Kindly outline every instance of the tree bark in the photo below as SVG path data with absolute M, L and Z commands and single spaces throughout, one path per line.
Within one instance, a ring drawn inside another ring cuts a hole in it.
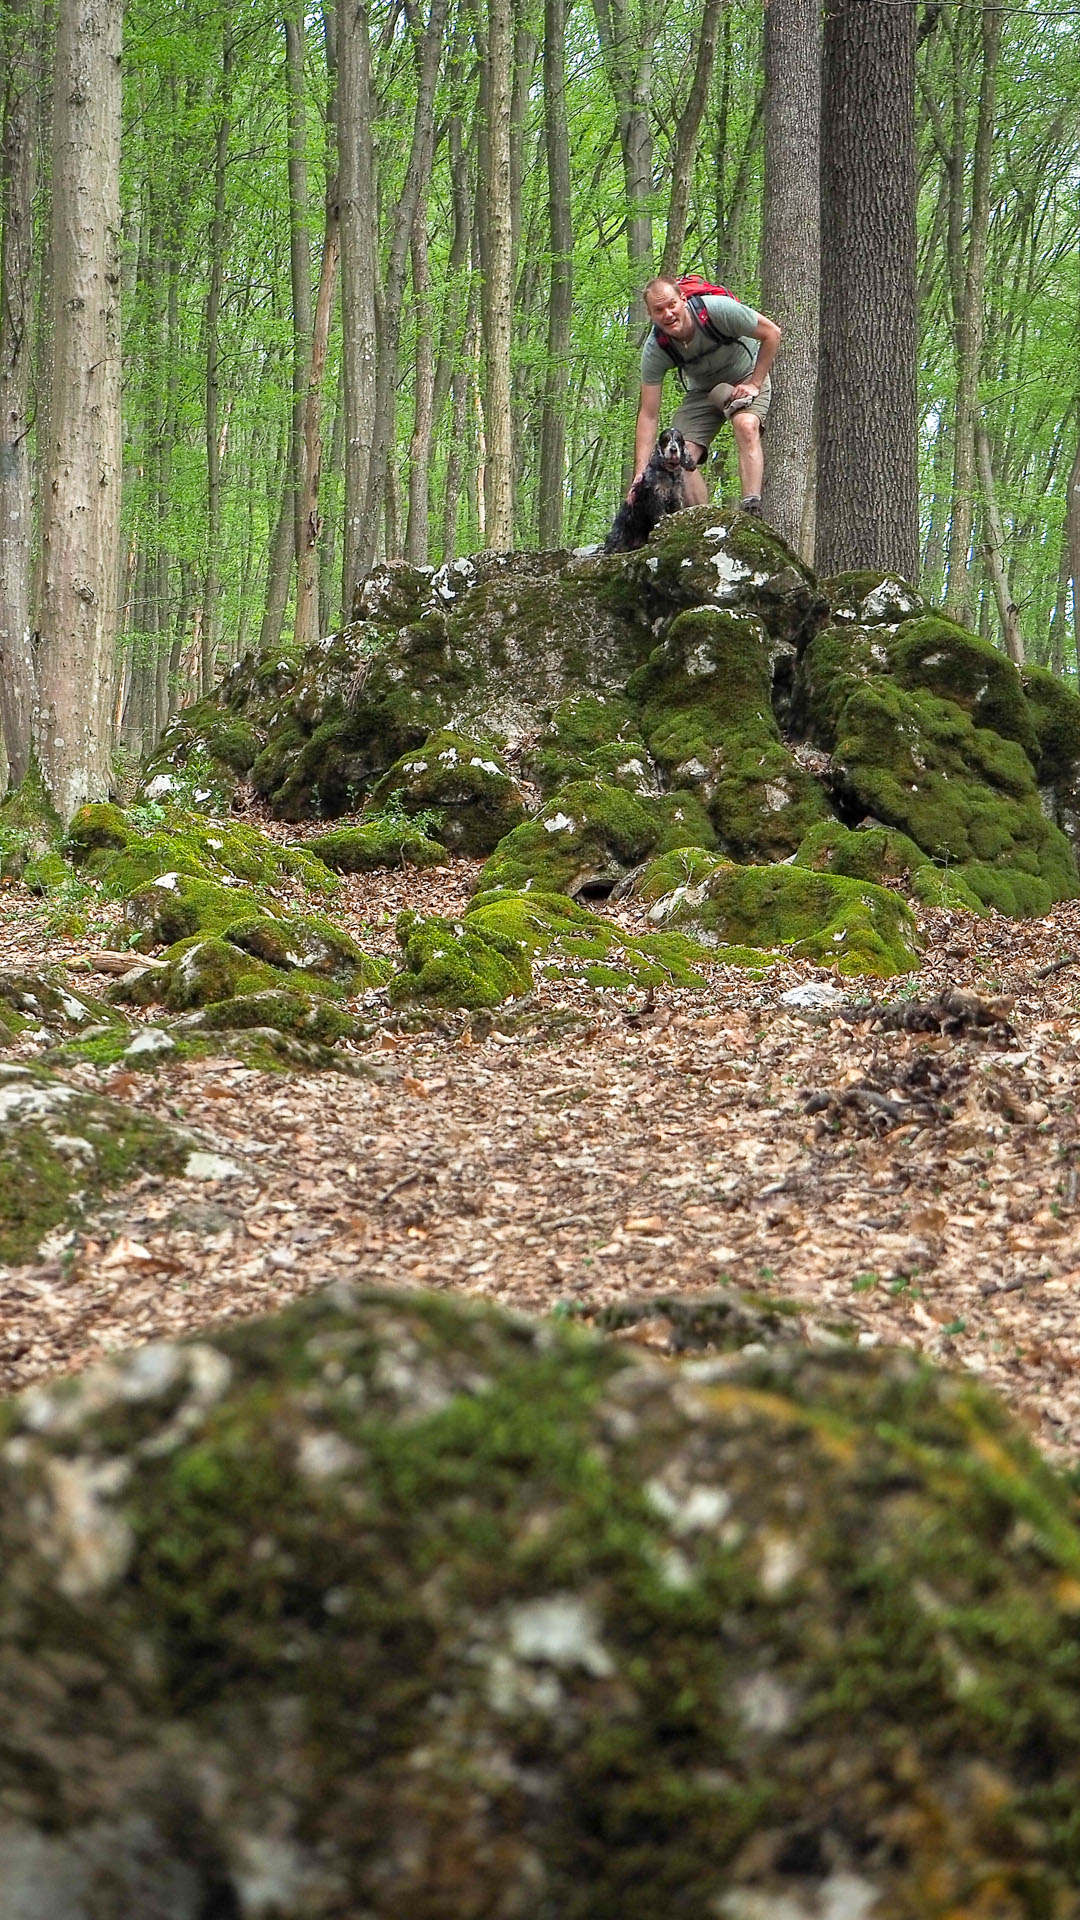
M 29 439 L 32 328 L 34 303 L 32 202 L 36 163 L 36 25 L 32 0 L 8 0 L 2 44 L 6 70 L 0 162 L 0 551 L 0 739 L 6 752 L 0 771 L 0 798 L 10 777 L 17 785 L 29 765 L 34 689 L 34 665 L 31 635 L 32 482 Z
M 541 419 L 541 436 L 538 487 L 538 537 L 541 548 L 559 548 L 563 539 L 567 392 L 573 303 L 573 245 L 571 160 L 566 105 L 566 70 L 564 46 L 567 8 L 566 0 L 545 0 L 543 70 L 545 148 L 548 191 L 548 212 L 551 259 L 547 330 L 547 355 Z
M 764 515 L 793 547 L 798 547 L 803 526 L 814 432 L 814 409 L 819 343 L 820 253 L 820 10 L 815 0 L 771 0 L 765 11 L 764 201 L 762 259 L 762 308 L 782 328 L 783 344 L 774 369 L 763 499 Z
M 485 474 L 486 542 L 497 551 L 511 548 L 514 536 L 510 366 L 513 283 L 510 129 L 513 37 L 510 0 L 487 0 L 487 171 L 485 180 L 487 255 L 482 301 L 482 322 L 485 357 L 484 410 L 488 461 Z
M 914 8 L 873 4 L 871 0 L 829 0 L 824 29 L 822 121 L 822 288 L 817 536 L 817 567 L 826 575 L 851 568 L 880 568 L 914 581 L 918 571 L 918 523 L 915 287 Z
M 318 505 L 322 464 L 321 389 L 325 371 L 332 309 L 338 264 L 339 242 L 335 184 L 331 183 L 327 196 L 326 223 L 304 411 L 301 507 L 301 545 L 298 561 L 295 643 L 304 649 L 318 639 L 319 613 L 319 544 L 322 528 Z
M 990 169 L 994 122 L 996 83 L 1003 17 L 998 6 L 985 6 L 981 11 L 982 69 L 977 129 L 972 174 L 971 202 L 962 298 L 957 327 L 957 385 L 955 411 L 953 498 L 949 545 L 948 580 L 945 609 L 952 618 L 964 619 L 968 612 L 970 552 L 974 512 L 978 394 L 982 357 L 984 289 L 990 206 Z
M 377 343 L 376 330 L 376 269 L 378 228 L 373 141 L 373 104 L 368 0 L 345 0 L 337 20 L 338 84 L 338 182 L 340 230 L 344 431 L 344 514 L 342 548 L 342 621 L 350 619 L 353 595 L 360 577 L 362 553 L 373 545 L 367 536 L 366 511 L 375 411 Z
M 985 562 L 994 592 L 1005 650 L 1010 658 L 1018 665 L 1024 664 L 1024 645 L 1019 625 L 1019 609 L 1010 593 L 1003 559 L 1005 539 L 997 498 L 989 438 L 984 428 L 979 426 L 976 431 L 976 455 L 984 509 L 983 543 Z
M 206 314 L 205 437 L 207 468 L 207 552 L 199 677 L 200 693 L 208 692 L 215 678 L 220 621 L 222 586 L 220 560 L 222 509 L 222 448 L 220 406 L 220 349 L 219 326 L 224 277 L 226 206 L 226 168 L 230 130 L 228 101 L 232 60 L 232 32 L 226 20 L 223 30 L 222 69 L 222 98 L 215 131 L 214 196 L 210 232 L 210 276 L 207 295 Z
M 111 666 L 115 632 L 121 472 L 120 246 L 121 0 L 60 0 L 54 74 L 52 141 L 52 252 L 54 287 L 50 423 L 41 514 L 41 572 L 34 746 L 51 799 L 62 819 L 68 820 L 83 802 L 106 795 L 109 775 Z
M 412 247 L 412 282 L 416 316 L 417 342 L 414 371 L 414 411 L 409 453 L 409 498 L 405 543 L 405 558 L 421 567 L 428 562 L 430 469 L 433 427 L 434 383 L 434 356 L 431 323 L 431 283 L 428 253 L 426 210 L 418 209 L 414 224 Z

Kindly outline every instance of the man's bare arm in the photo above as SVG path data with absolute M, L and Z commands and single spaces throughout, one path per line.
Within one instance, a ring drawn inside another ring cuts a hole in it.
M 781 329 L 772 321 L 760 315 L 752 336 L 760 342 L 756 363 L 750 373 L 732 389 L 731 399 L 756 398 L 773 365 L 781 339 Z
M 642 383 L 635 433 L 634 478 L 626 498 L 630 499 L 652 453 L 656 441 L 659 421 L 662 389 L 660 384 L 646 384 Z

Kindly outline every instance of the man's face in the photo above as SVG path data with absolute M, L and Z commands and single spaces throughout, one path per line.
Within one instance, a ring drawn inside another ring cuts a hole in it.
M 674 285 L 662 283 L 653 289 L 645 303 L 651 320 L 665 332 L 678 336 L 684 329 L 688 308 L 686 300 Z

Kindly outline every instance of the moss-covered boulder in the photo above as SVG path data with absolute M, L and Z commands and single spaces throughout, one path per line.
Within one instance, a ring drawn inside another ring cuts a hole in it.
M 126 815 L 114 805 L 85 806 L 73 819 L 63 849 L 74 864 L 95 877 L 108 892 L 121 897 L 164 874 L 183 874 L 217 883 L 239 880 L 260 887 L 276 887 L 289 880 L 298 880 L 307 890 L 325 897 L 334 893 L 335 885 L 323 864 L 307 848 L 283 845 L 246 823 L 206 817 L 177 809 L 144 809 Z
M 699 606 L 752 611 L 765 625 L 776 647 L 802 647 L 828 613 L 828 606 L 812 575 L 776 532 L 761 520 L 713 505 L 666 517 L 643 550 L 606 560 L 609 602 L 625 610 L 644 608 L 651 618 Z
M 173 1129 L 122 1104 L 73 1085 L 43 1070 L 0 1063 L 0 1262 L 29 1261 L 47 1230 L 78 1218 L 96 1196 L 142 1171 L 181 1172 L 193 1144 Z M 2 1912 L 4 1867 L 0 1861 L 0 1908 Z
M 267 966 L 290 973 L 300 973 L 332 982 L 346 990 L 357 991 L 371 982 L 368 957 L 353 939 L 322 916 L 272 915 L 263 913 L 235 921 L 228 927 L 228 941 Z
M 854 624 L 865 627 L 879 625 L 895 626 L 904 621 L 931 613 L 930 604 L 918 590 L 896 576 L 864 569 L 825 578 L 820 583 L 820 591 L 828 604 L 832 620 L 839 624 Z
M 59 974 L 4 970 L 0 974 L 0 1020 L 12 1035 L 31 1029 L 77 1031 L 115 1018 L 108 1005 L 94 997 L 73 991 Z
M 391 805 L 407 814 L 435 816 L 439 839 L 453 853 L 475 857 L 490 853 L 504 836 L 523 821 L 526 815 L 525 795 L 492 744 L 443 729 L 397 761 L 373 788 L 370 801 L 373 811 Z
M 575 896 L 584 892 L 609 893 L 617 880 L 657 848 L 662 829 L 659 819 L 643 802 L 624 789 L 598 779 L 569 782 L 536 816 L 507 834 L 482 869 L 477 882 L 477 892 L 528 887 L 547 893 Z
M 700 986 L 705 982 L 702 970 L 715 956 L 698 943 L 676 932 L 633 938 L 611 920 L 605 919 L 565 896 L 531 891 L 485 894 L 469 909 L 464 926 L 499 934 L 516 942 L 531 958 L 535 972 L 542 978 L 569 978 L 600 988 L 623 990 L 636 986 Z
M 835 820 L 821 822 L 808 833 L 797 850 L 793 864 L 880 884 L 892 880 L 905 880 L 927 861 L 925 854 L 908 836 L 887 828 L 847 829 Z
M 771 705 L 772 645 L 760 618 L 750 612 L 698 607 L 678 615 L 646 665 L 634 677 L 630 687 L 641 704 L 642 726 L 649 751 L 672 784 L 693 790 L 703 802 L 722 847 L 732 858 L 774 860 L 793 854 L 810 825 L 828 813 L 821 786 L 799 766 L 783 742 Z
M 418 1002 L 437 1007 L 477 1010 L 495 1006 L 530 991 L 534 980 L 525 942 L 500 930 L 475 923 L 456 922 L 440 917 L 426 918 L 408 910 L 398 916 L 397 935 L 403 950 L 401 970 L 389 981 L 388 996 L 395 1004 Z
M 936 864 L 949 866 L 981 902 L 1010 914 L 1043 914 L 1058 899 L 1075 896 L 1080 887 L 1075 856 L 1063 832 L 1046 817 L 1036 781 L 1037 735 L 1017 670 L 1003 655 L 952 623 L 934 617 L 905 622 L 892 632 L 854 627 L 829 629 L 815 638 L 800 664 L 799 707 L 817 744 L 831 753 L 828 776 L 836 803 L 851 824 L 863 817 L 905 833 Z
M 540 730 L 538 738 L 524 751 L 523 770 L 547 798 L 568 782 L 599 777 L 638 793 L 659 791 L 659 783 L 640 732 L 640 718 L 629 700 L 621 695 L 592 692 L 571 695 L 557 705 Z
M 202 1006 L 183 1023 L 184 1030 L 233 1031 L 252 1029 L 270 1030 L 317 1041 L 325 1047 L 355 1035 L 359 1027 L 356 1019 L 333 1001 L 322 996 L 279 987 L 248 993 L 235 993 L 220 1001 Z
M 149 883 L 136 888 L 124 902 L 124 926 L 130 944 L 145 952 L 156 946 L 168 946 L 198 933 L 221 934 L 233 923 L 252 916 L 260 901 L 250 890 L 231 887 L 178 872 L 165 872 Z
M 654 924 L 679 927 L 701 941 L 783 951 L 786 955 L 836 967 L 843 974 L 889 977 L 918 967 L 915 922 L 902 897 L 879 886 L 794 866 L 747 867 L 720 862 L 695 883 L 679 885 L 671 894 L 661 896 L 649 911 Z
M 1076 1920 L 1080 1773 L 1079 1535 L 1073 1490 L 985 1389 L 896 1352 L 811 1351 L 774 1342 L 683 1366 L 639 1359 L 622 1345 L 450 1301 L 336 1289 L 278 1316 L 127 1354 L 5 1408 L 0 1517 L 0 1705 L 11 1772 L 0 1879 L 10 1913 L 90 1920 L 221 1915 L 618 1920 Z
M 445 864 L 448 849 L 404 814 L 383 814 L 356 825 L 315 835 L 308 843 L 309 851 L 336 873 L 360 873 L 407 866 L 426 868 Z

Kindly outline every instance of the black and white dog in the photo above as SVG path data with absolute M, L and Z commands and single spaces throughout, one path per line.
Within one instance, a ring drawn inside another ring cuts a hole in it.
M 631 551 L 643 546 L 654 528 L 665 515 L 679 511 L 686 505 L 682 472 L 695 469 L 696 461 L 687 453 L 682 433 L 676 428 L 666 428 L 661 433 L 632 499 L 621 504 L 604 545 L 603 552 Z

